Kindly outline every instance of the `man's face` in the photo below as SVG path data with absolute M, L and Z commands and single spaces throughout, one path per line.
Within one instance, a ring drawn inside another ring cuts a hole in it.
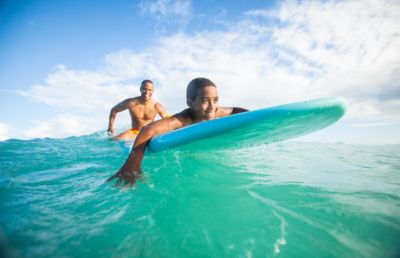
M 154 88 L 154 87 L 152 83 L 146 82 L 141 89 L 141 97 L 145 100 L 150 100 L 153 94 Z
M 210 120 L 215 119 L 216 115 L 217 108 L 218 102 L 218 95 L 217 88 L 213 86 L 207 86 L 198 90 L 198 93 L 194 101 L 191 101 L 189 106 L 194 112 L 195 117 L 200 120 Z

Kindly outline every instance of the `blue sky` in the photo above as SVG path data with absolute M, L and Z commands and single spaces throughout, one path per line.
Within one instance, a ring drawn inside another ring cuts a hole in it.
M 116 102 L 139 94 L 139 82 L 148 77 L 156 82 L 155 98 L 165 106 L 170 114 L 185 109 L 184 91 L 188 81 L 198 75 L 212 78 L 218 84 L 222 106 L 241 106 L 251 109 L 323 97 L 345 97 L 349 104 L 349 109 L 343 120 L 331 127 L 301 139 L 320 141 L 339 141 L 351 143 L 400 143 L 400 3 L 396 1 L 265 1 L 167 0 L 145 1 L 99 1 L 4 0 L 0 5 L 0 140 L 11 138 L 28 139 L 40 137 L 62 137 L 85 134 L 106 129 L 109 110 Z M 129 125 L 129 116 L 126 112 L 118 115 L 115 127 L 122 129 Z

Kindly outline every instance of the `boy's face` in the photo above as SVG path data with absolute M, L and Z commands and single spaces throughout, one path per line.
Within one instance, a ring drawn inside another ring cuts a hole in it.
M 198 90 L 198 93 L 194 101 L 190 101 L 189 106 L 193 111 L 196 118 L 196 119 L 201 120 L 211 120 L 216 118 L 216 114 L 218 102 L 218 95 L 217 88 L 213 86 L 207 86 Z
M 153 94 L 154 88 L 153 84 L 148 82 L 147 83 L 146 82 L 140 90 L 141 92 L 141 97 L 145 99 L 143 100 L 150 100 Z

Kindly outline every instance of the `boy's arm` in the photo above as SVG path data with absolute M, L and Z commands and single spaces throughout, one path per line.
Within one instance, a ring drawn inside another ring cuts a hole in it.
M 113 125 L 115 120 L 116 116 L 117 113 L 125 110 L 128 109 L 131 99 L 126 99 L 113 107 L 110 112 L 109 119 L 109 123 L 107 131 L 110 135 L 113 135 L 114 133 Z
M 218 107 L 218 117 L 222 117 L 235 114 L 245 112 L 249 110 L 243 108 L 237 107 Z
M 118 172 L 117 172 L 107 180 L 107 182 L 112 180 L 118 178 L 116 185 L 117 186 L 125 181 L 125 186 L 132 186 L 136 183 L 136 178 L 141 174 L 141 170 L 140 166 L 143 158 L 146 147 L 149 141 L 153 136 L 167 132 L 185 126 L 182 120 L 175 117 L 171 117 L 165 119 L 159 120 L 149 124 L 141 129 L 140 132 L 136 138 L 133 148 L 127 159 Z
M 247 112 L 248 110 L 243 108 L 237 107 L 233 107 L 231 113 L 231 115 L 244 112 Z

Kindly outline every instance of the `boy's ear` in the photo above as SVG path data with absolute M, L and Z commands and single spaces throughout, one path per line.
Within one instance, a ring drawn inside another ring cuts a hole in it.
M 193 100 L 189 98 L 187 98 L 186 101 L 188 107 L 192 107 L 193 103 Z

